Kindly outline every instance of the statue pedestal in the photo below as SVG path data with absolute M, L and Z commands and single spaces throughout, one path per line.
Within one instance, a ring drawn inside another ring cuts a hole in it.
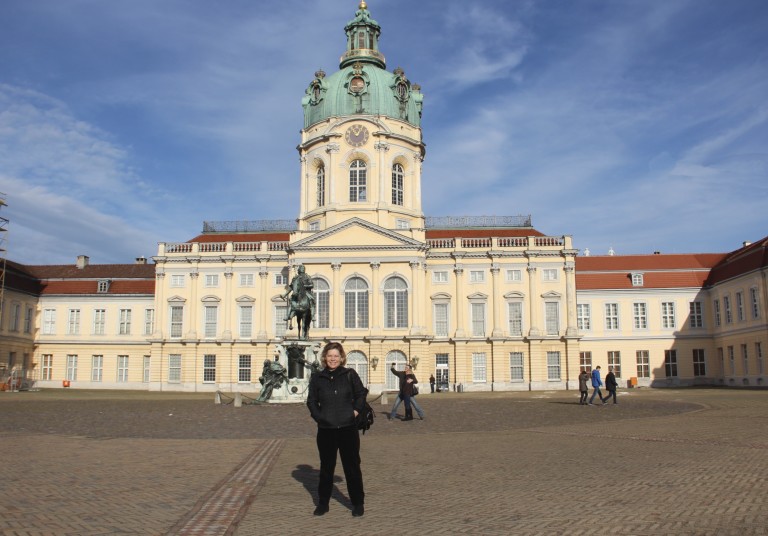
M 305 403 L 307 396 L 307 391 L 310 377 L 312 373 L 312 364 L 317 363 L 318 368 L 321 349 L 321 343 L 301 340 L 293 341 L 285 341 L 276 345 L 278 361 L 288 372 L 288 380 L 278 389 L 274 389 L 268 403 Z

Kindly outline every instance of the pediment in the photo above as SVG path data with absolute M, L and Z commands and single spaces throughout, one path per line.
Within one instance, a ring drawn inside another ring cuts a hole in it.
M 166 302 L 173 303 L 180 303 L 182 304 L 186 302 L 186 299 L 178 295 L 174 295 L 174 296 L 168 298 Z
M 550 291 L 541 295 L 542 298 L 551 298 L 549 299 L 556 298 L 558 299 L 562 298 L 562 294 L 559 293 L 554 291 Z
M 395 250 L 401 249 L 410 250 L 424 248 L 423 243 L 395 232 L 358 218 L 350 218 L 350 219 L 291 244 L 291 249 L 295 251 L 319 250 L 334 251 L 355 250 L 353 251 L 386 249 Z
M 468 300 L 486 300 L 488 299 L 488 295 L 480 292 L 476 292 L 467 296 Z
M 517 291 L 512 291 L 507 293 L 502 296 L 506 299 L 523 299 L 525 296 L 525 294 L 521 292 Z

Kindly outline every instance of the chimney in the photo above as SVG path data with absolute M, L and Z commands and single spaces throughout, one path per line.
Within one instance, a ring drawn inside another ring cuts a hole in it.
M 145 265 L 147 264 L 147 260 L 146 258 L 142 256 L 143 257 L 137 257 L 135 260 L 135 264 L 141 265 Z
M 83 269 L 89 265 L 89 257 L 85 255 L 79 255 L 77 258 L 76 263 L 76 267 L 79 269 Z

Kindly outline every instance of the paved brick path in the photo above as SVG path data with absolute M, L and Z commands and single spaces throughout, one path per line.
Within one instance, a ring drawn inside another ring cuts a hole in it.
M 389 422 L 382 415 L 361 442 L 366 494 L 366 516 L 352 519 L 343 479 L 339 479 L 330 512 L 321 518 L 312 516 L 318 465 L 313 425 L 304 406 L 216 406 L 211 395 L 60 391 L 0 394 L 2 471 L 0 475 L 0 535 L 193 534 L 629 534 L 739 535 L 768 533 L 768 427 L 768 391 L 692 390 L 638 390 L 620 393 L 620 405 L 581 407 L 570 392 L 420 395 L 427 416 L 425 421 Z

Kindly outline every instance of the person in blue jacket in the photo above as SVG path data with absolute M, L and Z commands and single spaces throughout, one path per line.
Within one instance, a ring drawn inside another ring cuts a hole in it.
M 604 402 L 603 396 L 600 388 L 603 384 L 600 374 L 600 366 L 598 366 L 591 372 L 591 382 L 594 389 L 593 393 L 589 401 L 589 405 L 593 405 L 593 401 L 596 395 L 599 396 L 601 402 Z

